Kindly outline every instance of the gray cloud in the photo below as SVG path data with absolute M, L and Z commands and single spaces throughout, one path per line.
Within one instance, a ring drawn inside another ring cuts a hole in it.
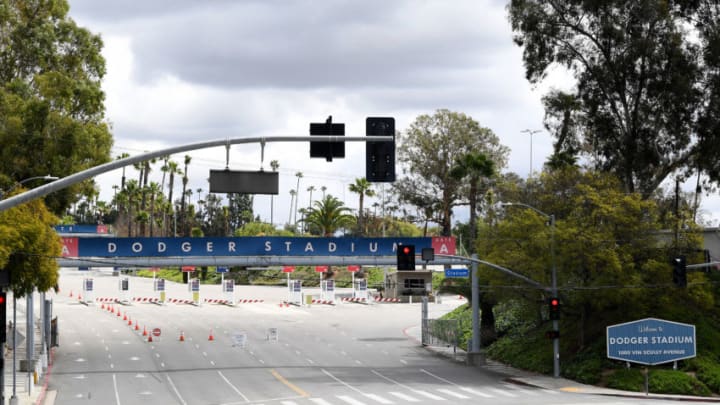
M 109 31 L 119 30 L 132 31 L 137 79 L 144 83 L 170 74 L 186 82 L 224 88 L 353 88 L 366 86 L 415 87 L 434 87 L 462 79 L 447 75 L 449 70 L 493 65 L 493 55 L 508 44 L 510 39 L 502 9 L 490 8 L 487 3 L 475 1 L 456 1 L 451 8 L 443 1 L 416 2 L 412 1 L 334 1 L 192 2 L 131 2 L 129 6 L 103 10 L 94 2 L 75 0 L 71 11 L 88 18 L 99 18 L 110 27 Z M 103 18 L 114 13 L 115 19 Z

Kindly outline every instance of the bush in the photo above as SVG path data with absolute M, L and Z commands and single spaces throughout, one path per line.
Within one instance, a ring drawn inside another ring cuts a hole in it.
M 689 362 L 688 369 L 695 370 L 696 374 L 696 378 L 714 392 L 720 392 L 720 365 L 711 359 L 704 357 L 700 357 L 693 359 Z
M 653 393 L 676 394 L 680 394 L 702 396 L 711 396 L 711 391 L 707 386 L 690 375 L 684 372 L 676 370 L 666 370 L 661 369 L 650 371 L 649 380 L 649 391 Z
M 547 344 L 547 340 L 542 333 L 530 333 L 524 336 L 504 337 L 499 339 L 489 347 L 487 349 L 488 356 L 503 363 L 512 365 L 514 367 L 546 374 L 550 374 L 553 370 L 552 351 L 552 345 Z M 541 347 L 545 349 L 540 350 Z
M 702 396 L 709 396 L 712 394 L 709 388 L 704 384 L 690 375 L 682 371 L 663 369 L 653 369 L 649 371 L 649 392 L 661 394 L 672 394 Z M 618 369 L 610 376 L 607 386 L 612 388 L 629 391 L 644 392 L 645 377 L 642 369 L 638 368 L 632 368 L 630 369 Z
M 607 387 L 627 391 L 637 391 L 639 392 L 644 391 L 644 384 L 645 378 L 643 372 L 638 368 L 623 369 L 617 369 L 608 377 Z

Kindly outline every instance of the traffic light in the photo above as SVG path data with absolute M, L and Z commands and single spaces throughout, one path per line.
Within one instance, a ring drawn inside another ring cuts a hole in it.
M 687 276 L 686 257 L 683 255 L 674 258 L 672 262 L 673 267 L 673 271 L 672 275 L 674 284 L 679 287 L 687 287 Z
M 397 270 L 415 270 L 415 245 L 402 245 L 398 246 L 397 253 Z
M 333 157 L 340 158 L 345 158 L 345 145 L 344 141 L 338 141 L 334 142 L 328 141 L 310 141 L 310 157 L 315 158 L 319 157 L 324 158 L 329 162 L 331 162 Z M 325 123 L 310 123 L 310 135 L 335 136 L 345 136 L 345 123 L 332 123 L 332 116 L 329 116 Z
M 555 297 L 548 299 L 548 306 L 549 316 L 550 320 L 559 320 L 560 318 L 560 303 L 559 298 Z
M 366 120 L 366 136 L 393 136 L 393 140 L 378 142 L 370 141 L 366 142 L 366 179 L 370 182 L 394 182 L 396 178 L 395 169 L 395 120 L 391 117 L 368 117 Z
M 0 292 L 0 344 L 7 341 L 7 301 L 6 292 L 2 291 L 4 292 Z
M 559 339 L 560 335 L 560 333 L 559 331 L 551 330 L 545 333 L 546 338 L 551 339 Z

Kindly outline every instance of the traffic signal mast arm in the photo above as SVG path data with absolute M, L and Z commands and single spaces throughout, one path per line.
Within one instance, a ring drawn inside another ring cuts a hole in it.
M 451 258 L 456 259 L 460 259 L 460 261 L 467 263 L 475 263 L 482 264 L 497 270 L 512 277 L 517 278 L 523 281 L 540 289 L 550 292 L 552 291 L 552 287 L 545 286 L 540 283 L 525 276 L 517 273 L 509 269 L 503 267 L 496 264 L 477 259 L 453 255 L 439 254 L 435 253 L 435 257 Z
M 101 165 L 90 168 L 0 201 L 0 212 L 28 201 L 45 196 L 53 192 L 57 191 L 107 172 L 156 158 L 184 152 L 215 147 L 225 147 L 236 144 L 250 144 L 254 143 L 263 144 L 273 142 L 301 142 L 316 141 L 339 142 L 370 142 L 383 141 L 390 142 L 394 141 L 394 136 L 375 136 L 371 137 L 363 136 L 314 136 L 305 135 L 299 136 L 250 137 L 214 140 L 194 143 L 172 147 L 112 161 Z

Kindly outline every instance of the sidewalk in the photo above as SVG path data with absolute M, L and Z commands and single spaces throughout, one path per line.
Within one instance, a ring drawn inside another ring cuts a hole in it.
M 517 369 L 511 367 L 492 360 L 485 360 L 486 363 L 475 367 L 506 376 L 505 380 L 515 384 L 551 390 L 597 395 L 632 398 L 659 399 L 693 402 L 720 403 L 720 398 L 664 394 L 655 394 L 651 393 L 647 395 L 643 392 L 625 391 L 583 384 L 564 378 L 555 378 L 545 375 Z M 425 346 L 426 350 L 461 363 L 467 364 L 467 351 L 458 348 L 439 346 Z M 404 334 L 421 344 L 421 329 L 419 325 L 406 329 Z
M 37 366 L 35 370 L 37 373 L 37 384 L 34 383 L 35 379 L 35 375 L 31 373 L 31 379 L 28 379 L 28 371 L 21 371 L 20 362 L 25 363 L 26 353 L 26 326 L 24 322 L 19 322 L 17 326 L 17 331 L 22 337 L 18 337 L 18 343 L 16 347 L 15 376 L 15 385 L 13 388 L 13 367 L 12 332 L 8 334 L 9 338 L 4 351 L 5 367 L 4 373 L 5 403 L 10 404 L 14 391 L 17 401 L 11 402 L 20 405 L 42 404 L 39 401 L 43 399 L 46 388 L 44 385 L 45 381 L 45 372 L 39 364 L 39 360 L 41 356 L 41 340 L 39 322 L 35 322 L 34 339 L 34 352 Z M 28 390 L 29 380 L 32 380 L 32 384 Z

